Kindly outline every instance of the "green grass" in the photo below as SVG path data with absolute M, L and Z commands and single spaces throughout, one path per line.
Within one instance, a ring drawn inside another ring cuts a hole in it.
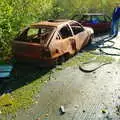
M 9 94 L 3 94 L 0 98 L 0 110 L 2 114 L 14 113 L 18 110 L 22 108 L 22 109 L 26 109 L 27 108 L 32 104 L 35 102 L 34 97 L 40 90 L 41 86 L 43 85 L 45 81 L 49 80 L 50 73 L 48 73 L 44 75 L 40 78 L 36 80 L 35 80 L 27 85 L 26 85 L 22 87 L 17 89 L 11 93 Z
M 104 62 L 102 63 L 107 62 L 111 62 L 115 60 L 113 57 L 109 56 L 98 55 L 92 54 L 89 52 L 83 52 L 85 53 L 81 53 L 81 55 L 77 56 L 74 57 L 63 64 L 63 67 L 68 67 L 77 65 L 87 62 L 91 61 L 92 62 Z

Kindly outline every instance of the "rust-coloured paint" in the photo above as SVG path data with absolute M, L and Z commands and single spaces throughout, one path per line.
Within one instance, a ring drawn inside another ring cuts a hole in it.
M 33 24 L 29 27 L 22 31 L 22 33 L 16 37 L 16 38 L 13 42 L 13 54 L 17 61 L 39 63 L 40 66 L 44 67 L 54 65 L 55 61 L 57 61 L 61 56 L 72 55 L 79 51 L 82 48 L 86 45 L 87 45 L 91 37 L 94 33 L 92 28 L 84 27 L 82 25 L 75 21 L 71 20 L 58 20 L 54 21 L 45 21 Z M 31 30 L 32 31 L 29 36 L 29 31 Z

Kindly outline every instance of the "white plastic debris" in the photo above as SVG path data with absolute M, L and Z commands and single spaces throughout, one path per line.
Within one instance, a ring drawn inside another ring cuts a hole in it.
M 61 114 L 64 114 L 65 112 L 64 106 L 62 105 L 61 104 L 60 109 Z

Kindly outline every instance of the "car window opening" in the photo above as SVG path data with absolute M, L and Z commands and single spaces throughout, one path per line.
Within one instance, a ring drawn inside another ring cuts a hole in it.
M 90 22 L 94 24 L 96 24 L 100 22 L 99 18 L 97 17 L 99 16 L 93 16 Z
M 64 26 L 60 31 L 61 32 L 59 32 L 63 40 L 64 39 L 68 37 L 72 36 L 72 33 L 69 27 L 68 26 Z
M 74 35 L 79 34 L 79 33 L 84 31 L 84 28 L 77 23 L 74 23 L 70 25 L 73 31 Z
M 61 38 L 60 34 L 58 33 L 57 32 L 56 39 L 56 40 L 60 40 Z
M 47 42 L 51 35 L 54 29 L 53 27 L 45 27 L 47 26 L 43 27 L 44 26 L 40 27 L 32 27 L 28 29 L 27 29 L 23 32 L 22 32 L 17 40 L 18 40 L 26 42 L 31 42 L 35 43 L 44 44 Z
M 91 20 L 91 16 L 84 15 L 81 19 L 81 21 L 86 21 L 86 22 Z

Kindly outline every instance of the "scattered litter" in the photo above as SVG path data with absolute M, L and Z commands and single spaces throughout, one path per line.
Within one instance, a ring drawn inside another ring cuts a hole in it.
M 56 70 L 62 70 L 62 66 L 56 66 Z
M 65 112 L 64 106 L 62 105 L 61 104 L 59 111 L 60 109 L 60 113 L 63 115 Z
M 6 94 L 2 94 L 4 95 L 0 96 L 0 106 L 5 106 L 5 107 L 9 106 L 13 104 L 13 100 L 12 96 L 8 93 Z
M 102 110 L 102 113 L 105 114 L 106 112 L 106 110 Z
M 38 101 L 35 101 L 35 104 L 38 104 Z
M 47 81 L 44 81 L 44 83 L 47 83 Z
M 48 114 L 45 114 L 45 117 L 48 117 Z
M 83 110 L 83 113 L 85 113 L 85 110 Z
M 2 111 L 0 111 L 0 114 L 2 114 Z
M 120 105 L 117 105 L 116 108 L 116 114 L 120 116 Z
M 75 105 L 75 108 L 78 108 L 79 106 L 80 105 Z
M 92 73 L 95 74 L 97 72 L 93 71 Z

